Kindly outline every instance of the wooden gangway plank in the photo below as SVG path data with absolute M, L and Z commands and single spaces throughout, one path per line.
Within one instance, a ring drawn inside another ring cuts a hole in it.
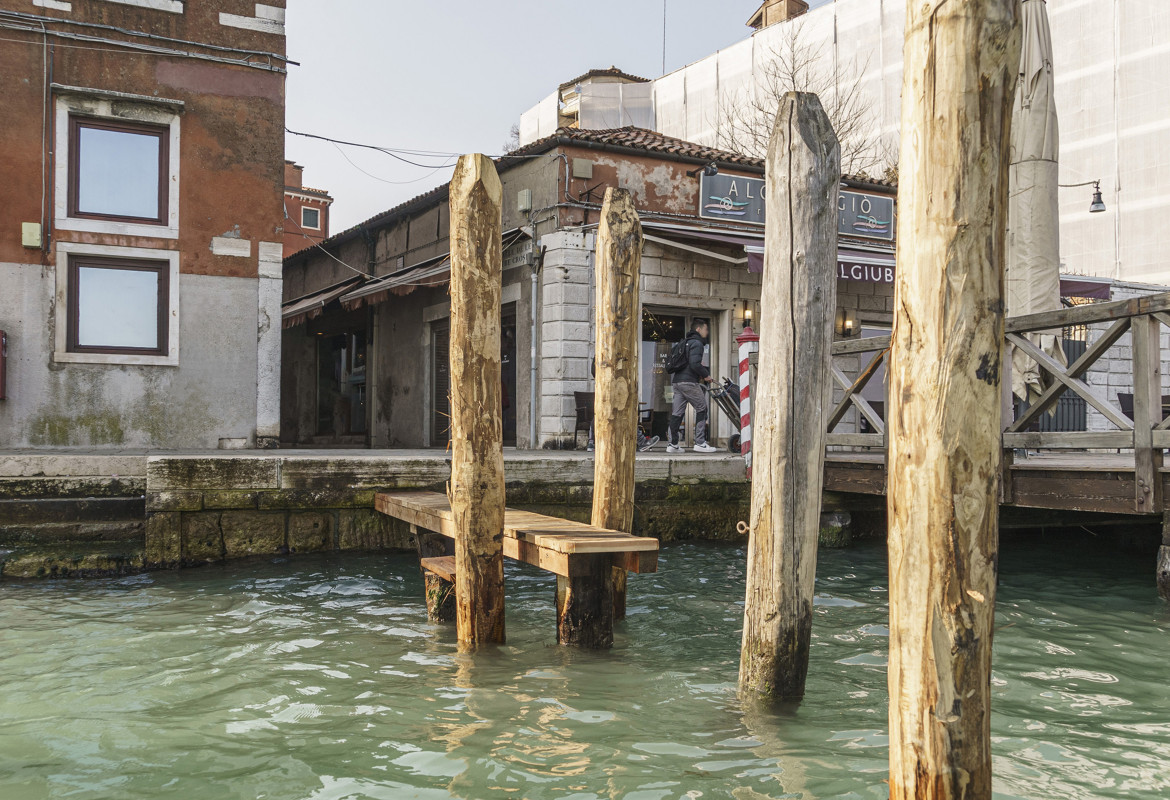
M 588 575 L 607 565 L 598 563 L 597 556 L 611 556 L 612 565 L 637 573 L 656 573 L 659 542 L 651 537 L 643 537 L 516 509 L 505 509 L 503 548 L 505 556 L 566 577 Z M 438 533 L 448 538 L 455 539 L 454 519 L 447 496 L 437 492 L 402 491 L 377 493 L 374 506 L 379 512 L 404 521 L 421 529 Z

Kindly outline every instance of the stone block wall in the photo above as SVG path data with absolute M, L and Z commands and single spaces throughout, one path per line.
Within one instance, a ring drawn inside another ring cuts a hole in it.
M 373 509 L 375 491 L 381 488 L 441 488 L 450 473 L 446 460 L 365 458 L 217 456 L 160 457 L 147 459 L 145 565 L 156 568 L 197 565 L 250 556 L 340 550 L 413 549 L 416 544 L 405 523 L 381 515 Z

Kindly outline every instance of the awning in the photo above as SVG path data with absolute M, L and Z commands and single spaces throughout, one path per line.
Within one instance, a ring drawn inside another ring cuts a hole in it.
M 353 278 L 315 293 L 282 304 L 282 328 L 286 329 L 297 325 L 320 316 L 326 306 L 343 295 L 361 281 L 361 278 Z
M 762 272 L 763 234 L 756 235 L 713 229 L 699 229 L 682 226 L 643 223 L 643 236 L 645 240 L 674 247 L 736 264 L 747 264 L 750 272 Z M 732 257 L 699 248 L 686 242 L 697 243 L 713 242 L 732 245 L 743 249 L 745 253 L 744 257 Z
M 896 259 L 894 253 L 839 248 L 837 262 L 838 278 L 863 282 L 892 284 L 894 282 Z
M 350 312 L 364 306 L 373 305 L 386 301 L 393 295 L 404 296 L 421 287 L 442 286 L 450 280 L 450 257 L 448 253 L 394 274 L 370 282 L 349 292 L 341 297 L 341 305 Z
M 1098 279 L 1087 276 L 1078 276 L 1074 277 L 1061 277 L 1060 282 L 1060 296 L 1109 300 L 1111 296 L 1111 281 L 1107 279 Z
M 450 253 L 444 254 L 419 262 L 405 269 L 372 281 L 353 290 L 341 297 L 341 305 L 348 311 L 385 302 L 392 296 L 405 296 L 420 288 L 440 287 L 450 282 Z M 511 229 L 502 235 L 501 249 L 506 250 L 525 234 L 518 229 Z

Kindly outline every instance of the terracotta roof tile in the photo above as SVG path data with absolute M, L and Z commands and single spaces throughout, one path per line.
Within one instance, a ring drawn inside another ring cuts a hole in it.
M 649 79 L 632 75 L 621 70 L 614 65 L 607 69 L 593 69 L 571 80 L 562 83 L 557 89 L 561 91 L 585 80 L 595 77 L 615 77 L 627 79 L 632 82 L 645 83 L 651 82 Z

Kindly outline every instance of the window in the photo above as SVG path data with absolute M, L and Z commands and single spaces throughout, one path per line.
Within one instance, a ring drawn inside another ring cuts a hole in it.
M 58 363 L 177 366 L 179 362 L 179 251 L 171 250 L 64 242 L 57 242 L 55 346 L 53 360 Z
M 179 238 L 180 174 L 180 123 L 184 103 L 169 99 L 54 85 L 56 96 L 54 179 L 54 227 L 61 230 L 161 239 Z
M 70 117 L 69 159 L 69 217 L 165 224 L 168 218 L 168 190 L 166 178 L 169 162 L 168 146 L 169 132 L 165 127 L 106 120 Z
M 320 210 L 315 208 L 302 207 L 301 212 L 301 227 L 307 229 L 319 230 L 321 226 L 320 223 Z
M 68 351 L 75 353 L 115 353 L 162 356 L 168 353 L 169 264 L 164 261 L 114 259 L 78 255 L 68 259 Z

